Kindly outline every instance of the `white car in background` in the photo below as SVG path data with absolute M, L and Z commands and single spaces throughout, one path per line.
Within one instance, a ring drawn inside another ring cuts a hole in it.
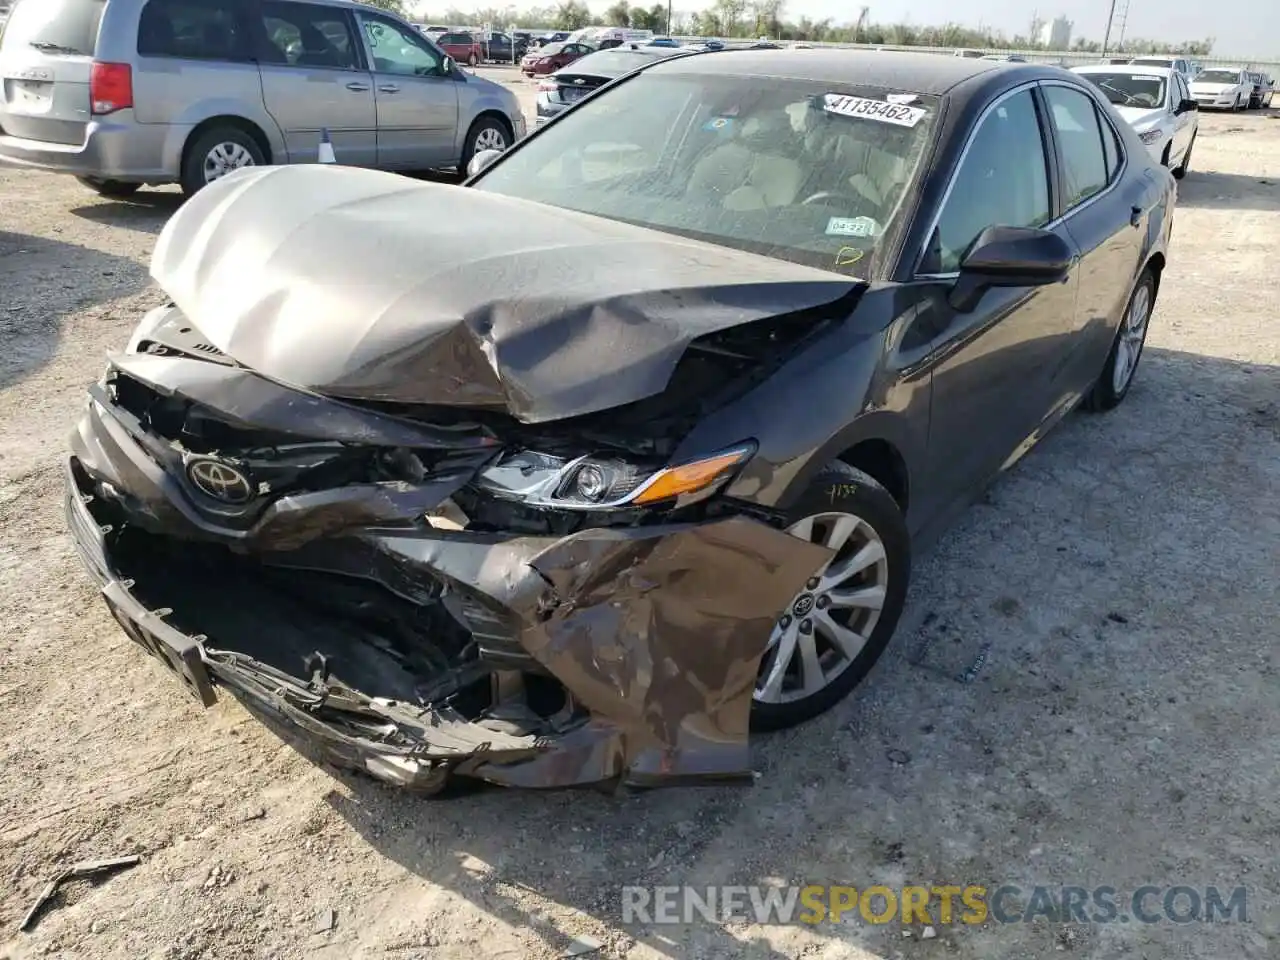
M 1198 107 L 1181 72 L 1170 67 L 1127 65 L 1114 66 L 1080 66 L 1072 69 L 1093 83 L 1113 105 L 1122 118 L 1133 128 L 1154 159 L 1169 169 L 1180 179 L 1188 171 L 1192 148 L 1198 129 Z
M 1190 88 L 1193 97 L 1201 107 L 1240 110 L 1246 110 L 1254 87 L 1246 71 L 1239 67 L 1211 67 L 1203 70 L 1191 81 Z

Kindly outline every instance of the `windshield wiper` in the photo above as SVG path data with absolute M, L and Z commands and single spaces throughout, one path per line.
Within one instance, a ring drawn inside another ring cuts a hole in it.
M 29 46 L 43 52 L 51 52 L 78 55 L 84 55 L 82 51 L 68 46 L 56 43 L 44 41 L 31 41 Z

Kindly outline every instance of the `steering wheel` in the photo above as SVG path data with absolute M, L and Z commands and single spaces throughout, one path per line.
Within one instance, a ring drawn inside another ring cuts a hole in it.
M 801 201 L 801 206 L 822 203 L 830 206 L 833 201 L 837 201 L 846 206 L 852 205 L 855 209 L 866 205 L 866 199 L 852 194 L 844 194 L 832 191 L 818 191 Z

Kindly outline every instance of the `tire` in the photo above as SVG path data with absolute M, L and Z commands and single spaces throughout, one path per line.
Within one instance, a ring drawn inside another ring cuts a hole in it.
M 242 156 L 241 151 L 249 158 L 239 166 L 263 165 L 266 161 L 263 151 L 254 138 L 242 129 L 230 125 L 213 127 L 205 131 L 188 144 L 182 167 L 180 185 L 185 196 L 192 196 L 209 183 L 235 168 L 231 165 L 212 178 L 206 175 L 206 160 L 212 161 L 214 150 L 221 150 L 222 156 L 239 160 Z
M 1235 113 L 1241 110 L 1241 102 L 1240 97 L 1237 93 L 1232 109 Z
M 1082 406 L 1088 411 L 1100 412 L 1116 408 L 1129 392 L 1142 355 L 1151 315 L 1154 309 L 1156 294 L 1155 276 L 1148 266 L 1143 272 L 1136 283 L 1106 360 L 1097 380 L 1086 396 Z M 1145 315 L 1142 319 L 1140 332 L 1134 333 L 1135 307 L 1142 310 L 1140 298 L 1145 290 Z M 1130 364 L 1122 379 L 1117 370 L 1121 362 Z M 1136 350 L 1130 358 L 1130 350 Z
M 1172 147 L 1172 140 L 1166 147 L 1163 152 L 1162 157 L 1160 162 L 1163 167 L 1168 168 L 1170 164 L 1171 151 Z
M 1190 162 L 1198 130 L 1197 128 L 1190 141 L 1178 167 L 1172 171 L 1174 177 L 1179 180 L 1184 179 L 1190 168 Z
M 473 123 L 465 138 L 463 154 L 458 169 L 465 174 L 471 160 L 480 149 L 507 149 L 513 144 L 514 139 L 509 127 L 495 116 L 482 116 Z M 501 147 L 488 145 L 500 137 L 502 143 Z
M 141 183 L 133 183 L 116 180 L 90 177 L 76 177 L 77 181 L 86 187 L 104 198 L 117 199 L 127 199 L 133 197 L 141 187 Z
M 834 522 L 839 516 L 858 520 L 830 567 L 823 567 L 780 615 L 761 664 L 751 710 L 751 728 L 759 732 L 791 727 L 824 713 L 849 694 L 870 671 L 890 641 L 903 611 L 910 575 L 910 539 L 901 509 L 888 491 L 867 474 L 837 460 L 818 473 L 787 514 L 788 531 L 823 543 L 830 531 L 841 529 Z M 842 594 L 879 592 L 882 599 L 878 613 L 873 605 L 827 606 L 836 590 L 821 594 L 824 585 L 819 578 L 855 555 L 875 557 L 880 556 L 854 577 L 837 583 Z M 810 693 L 804 691 L 803 644 L 810 641 L 820 660 L 818 670 L 826 674 Z M 856 650 L 846 652 L 835 646 L 831 614 L 866 639 Z M 786 662 L 778 664 L 779 650 L 786 654 Z
M 469 56 L 467 60 L 467 64 L 473 69 L 479 64 L 479 58 L 473 51 Z

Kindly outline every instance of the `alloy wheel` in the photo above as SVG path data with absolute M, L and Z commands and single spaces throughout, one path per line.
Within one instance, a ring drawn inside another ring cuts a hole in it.
M 1143 347 L 1152 305 L 1150 285 L 1144 283 L 1137 288 L 1120 329 L 1112 375 L 1112 389 L 1117 395 L 1123 393 L 1134 373 Z
M 757 702 L 780 704 L 808 698 L 824 689 L 851 665 L 865 647 L 881 615 L 887 593 L 889 569 L 885 546 L 876 530 L 865 520 L 851 513 L 833 512 L 810 515 L 788 528 L 789 534 L 836 551 L 833 557 L 793 599 L 774 626 L 758 676 L 754 697 Z
M 211 183 L 238 169 L 256 164 L 252 155 L 244 145 L 228 141 L 215 145 L 206 155 L 203 166 L 205 183 Z
M 507 143 L 504 133 L 495 126 L 489 126 L 479 131 L 476 138 L 474 150 L 477 153 L 484 150 L 497 150 L 502 151 L 506 149 Z

